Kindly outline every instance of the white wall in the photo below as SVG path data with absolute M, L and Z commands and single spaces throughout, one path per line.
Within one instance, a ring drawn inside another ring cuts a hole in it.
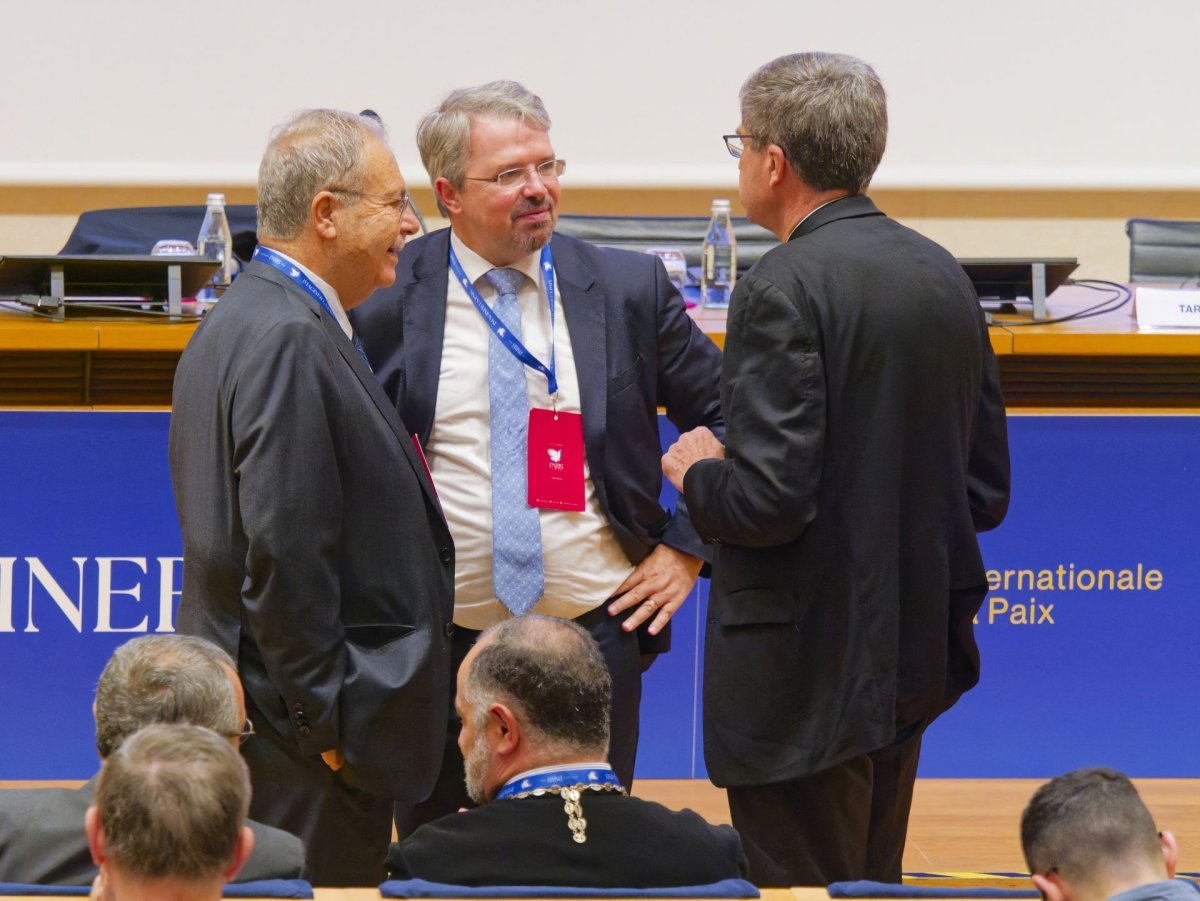
M 781 53 L 814 48 L 856 53 L 875 65 L 889 91 L 892 132 L 877 187 L 1200 187 L 1200 2 L 1196 0 L 791 0 L 603 0 L 586 4 L 572 0 L 423 0 L 188 0 L 0 0 L 4 50 L 0 55 L 0 184 L 251 184 L 268 129 L 296 107 L 376 108 L 390 125 L 397 154 L 410 181 L 422 178 L 411 136 L 415 120 L 450 88 L 502 77 L 518 78 L 543 96 L 554 119 L 555 149 L 570 162 L 568 179 L 580 185 L 735 185 L 735 167 L 718 138 L 738 125 L 737 88 L 753 67 Z

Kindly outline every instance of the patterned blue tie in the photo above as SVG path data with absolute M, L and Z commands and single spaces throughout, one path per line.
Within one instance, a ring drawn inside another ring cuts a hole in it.
M 493 532 L 493 585 L 496 596 L 513 614 L 519 616 L 528 612 L 544 593 L 544 580 L 539 515 L 527 502 L 527 439 L 529 408 L 524 364 L 509 351 L 494 333 L 490 333 L 488 362 L 491 429 L 491 465 Z M 499 294 L 492 310 L 518 340 L 521 336 L 521 320 L 516 293 L 525 277 L 520 271 L 506 268 L 493 268 L 483 276 Z

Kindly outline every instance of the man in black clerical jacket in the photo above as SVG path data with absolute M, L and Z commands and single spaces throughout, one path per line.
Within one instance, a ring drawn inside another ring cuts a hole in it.
M 594 638 L 574 623 L 538 614 L 505 621 L 483 633 L 458 671 L 456 707 L 463 723 L 458 742 L 465 759 L 467 790 L 480 807 L 441 818 L 422 827 L 389 849 L 387 864 L 390 876 L 464 885 L 530 885 L 641 888 L 698 885 L 745 876 L 748 867 L 737 834 L 728 826 L 712 826 L 691 810 L 671 811 L 661 805 L 627 796 L 607 761 L 611 678 Z

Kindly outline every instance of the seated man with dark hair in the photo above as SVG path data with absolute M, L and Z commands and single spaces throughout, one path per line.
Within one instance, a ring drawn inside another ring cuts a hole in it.
M 1200 891 L 1191 880 L 1174 880 L 1177 853 L 1176 839 L 1169 831 L 1158 832 L 1153 819 L 1128 777 L 1109 768 L 1080 769 L 1052 779 L 1036 791 L 1021 817 L 1021 837 L 1024 854 L 1036 887 L 1048 901 L 1198 901 Z
M 158 723 L 183 723 L 203 727 L 224 737 L 235 748 L 250 730 L 246 715 L 242 687 L 230 656 L 205 639 L 176 635 L 151 635 L 135 638 L 116 649 L 99 678 L 94 705 L 97 750 L 102 762 L 118 749 L 126 739 L 147 725 Z M 43 788 L 0 790 L 0 882 L 58 885 L 90 885 L 97 872 L 88 848 L 83 826 L 85 812 L 92 803 L 97 777 L 77 789 Z M 251 821 L 256 851 L 238 876 L 238 881 L 300 878 L 306 861 L 302 841 L 289 833 Z
M 245 825 L 250 798 L 249 774 L 244 762 L 228 742 L 205 728 L 176 724 L 150 725 L 127 740 L 107 759 L 98 778 L 95 803 L 86 813 L 85 825 L 89 847 L 99 870 L 90 896 L 101 901 L 137 901 L 141 899 L 195 901 L 220 900 L 225 885 L 245 863 L 254 845 L 253 833 Z
M 458 671 L 456 707 L 463 723 L 458 743 L 465 759 L 467 792 L 482 807 L 451 815 L 422 826 L 389 850 L 387 862 L 391 878 L 415 878 L 461 885 L 529 885 L 642 888 L 698 885 L 745 876 L 747 867 L 739 839 L 730 826 L 712 826 L 691 810 L 674 812 L 660 805 L 627 796 L 607 761 L 611 679 L 603 657 L 590 633 L 571 622 L 535 614 L 505 621 L 483 632 Z

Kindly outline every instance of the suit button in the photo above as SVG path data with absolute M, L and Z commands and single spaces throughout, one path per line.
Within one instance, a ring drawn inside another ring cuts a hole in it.
M 311 728 L 306 724 L 300 724 L 298 729 L 302 736 L 306 736 L 310 734 Z
M 452 553 L 451 549 L 447 547 L 440 548 L 439 554 L 440 560 L 444 563 L 449 563 L 452 558 Z
M 454 631 L 455 627 L 453 623 L 446 623 L 444 627 L 444 635 L 447 637 L 451 637 Z

